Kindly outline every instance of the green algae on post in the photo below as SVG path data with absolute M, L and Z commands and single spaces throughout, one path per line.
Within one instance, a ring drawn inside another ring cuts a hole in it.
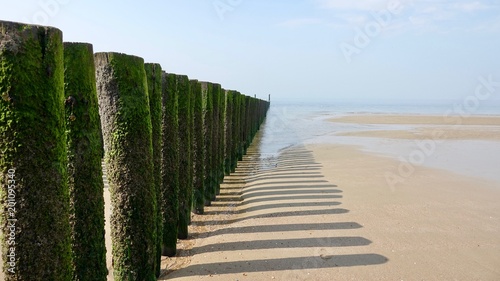
M 213 128 L 214 124 L 214 120 L 213 116 L 214 112 L 213 103 L 212 84 L 208 82 L 202 82 L 201 84 L 205 105 L 206 103 L 204 116 L 205 122 L 204 132 L 205 140 L 205 173 L 204 177 L 205 187 L 204 194 L 205 206 L 210 206 L 213 199 L 215 199 L 215 196 L 213 184 L 214 172 L 213 166 L 214 142 L 213 140 L 214 136 L 214 132 Z
M 241 129 L 241 123 L 240 125 L 241 117 L 241 96 L 242 96 L 239 92 L 235 91 L 233 97 L 233 126 L 232 147 L 233 151 L 231 167 L 231 173 L 235 172 L 237 164 L 240 159 L 240 151 Z
M 191 80 L 191 89 L 194 100 L 194 133 L 193 137 L 194 141 L 194 156 L 193 154 L 194 162 L 193 187 L 194 205 L 194 212 L 197 214 L 203 214 L 205 201 L 204 200 L 205 187 L 204 183 L 205 177 L 205 147 L 204 128 L 205 124 L 204 117 L 203 97 L 201 84 L 196 80 Z
M 190 187 L 188 199 L 189 212 L 192 212 L 194 204 L 194 184 L 195 172 L 194 168 L 195 162 L 194 164 L 195 158 L 195 145 L 194 134 L 195 136 L 194 127 L 194 110 L 195 98 L 194 93 L 191 88 L 191 83 L 192 82 L 188 81 L 189 89 L 190 106 L 189 125 L 190 143 L 191 159 L 190 174 L 191 172 L 190 183 Z M 188 224 L 191 224 L 191 220 L 192 218 L 191 213 L 188 217 Z
M 220 117 L 222 111 L 221 96 L 221 86 L 218 84 L 212 83 L 212 87 L 214 115 L 213 117 L 214 123 L 213 127 L 214 131 L 213 141 L 214 145 L 213 150 L 214 148 L 213 169 L 214 171 L 212 187 L 213 189 L 212 193 L 218 196 L 220 188 L 220 171 L 222 159 L 221 149 L 223 148 L 223 138 L 221 138 L 223 130 L 223 127 L 221 122 Z
M 184 75 L 177 75 L 178 104 L 179 104 L 178 112 L 179 124 L 179 198 L 178 196 L 179 208 L 178 235 L 178 239 L 188 239 L 188 226 L 190 222 L 193 187 L 193 183 L 192 178 L 193 174 L 192 153 L 192 121 L 191 96 L 189 78 Z
M 229 175 L 231 173 L 232 153 L 232 136 L 234 128 L 233 127 L 233 95 L 231 90 L 225 90 L 226 105 L 225 120 L 225 158 L 224 171 L 225 175 Z
M 220 92 L 219 92 L 216 84 L 211 83 L 212 89 L 213 115 L 213 130 L 212 143 L 213 141 L 212 168 L 213 172 L 211 188 L 211 194 L 213 194 L 213 199 L 214 201 L 217 194 L 217 190 L 219 185 L 218 175 L 219 159 L 219 153 L 218 155 L 220 143 L 219 137 L 220 131 L 220 125 L 218 121 L 218 117 L 220 108 L 219 101 Z
M 224 154 L 225 150 L 225 112 L 226 108 L 225 97 L 225 91 L 220 84 L 214 84 L 218 92 L 219 102 L 218 101 L 219 107 L 218 116 L 219 130 L 218 139 L 219 143 L 218 156 L 218 183 L 216 192 L 218 196 L 220 193 L 220 186 L 223 181 L 225 174 L 224 172 L 225 160 Z
M 115 280 L 156 280 L 154 265 L 156 259 L 154 234 L 156 226 L 154 208 L 155 197 L 154 193 L 152 128 L 144 60 L 138 57 L 117 53 L 96 53 L 95 58 L 97 88 L 104 141 L 106 162 L 113 210 L 111 216 L 111 228 L 114 275 Z
M 0 216 L 2 234 L 0 234 L 4 260 L 3 268 L 6 281 L 23 280 L 72 280 L 71 245 L 69 214 L 69 191 L 67 181 L 67 162 L 64 101 L 64 70 L 62 32 L 55 28 L 0 21 L 0 113 L 0 197 L 1 207 L 4 211 Z
M 163 226 L 162 239 L 162 255 L 171 257 L 176 255 L 176 248 L 178 229 L 179 210 L 178 206 L 179 186 L 179 133 L 178 110 L 178 103 L 177 80 L 176 75 L 162 72 L 162 134 L 163 138 L 161 171 L 162 175 L 162 184 L 160 188 L 160 202 L 161 218 Z
M 161 169 L 162 130 L 162 70 L 160 64 L 146 63 L 145 68 L 147 78 L 148 88 L 149 105 L 151 114 L 152 132 L 153 160 L 153 165 L 154 197 L 154 208 L 156 227 L 155 232 L 156 250 L 155 252 L 156 258 L 154 267 L 156 276 L 159 277 L 161 270 L 161 256 L 162 234 L 162 226 L 160 204 L 160 190 L 162 183 Z
M 100 121 L 96 89 L 95 70 L 93 48 L 91 44 L 81 43 L 64 43 L 65 89 L 65 95 L 68 165 L 68 182 L 70 193 L 70 221 L 72 229 L 72 251 L 74 280 L 106 280 L 108 272 L 106 265 L 106 255 L 104 225 L 104 204 L 101 159 L 103 152 Z

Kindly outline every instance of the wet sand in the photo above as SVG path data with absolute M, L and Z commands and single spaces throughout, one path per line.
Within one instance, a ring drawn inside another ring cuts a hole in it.
M 389 130 L 379 129 L 374 129 L 367 131 L 359 130 L 337 134 L 339 135 L 346 136 L 375 137 L 380 138 L 412 139 L 429 139 L 452 140 L 463 140 L 467 139 L 500 141 L 500 116 L 478 116 L 453 119 L 453 117 L 414 115 L 353 115 L 329 119 L 330 122 L 337 123 L 351 123 L 369 125 L 402 125 L 409 127 L 402 130 L 397 128 Z M 382 127 L 387 128 L 387 126 Z
M 330 119 L 331 122 L 366 124 L 396 124 L 419 125 L 478 125 L 482 126 L 493 125 L 497 126 L 500 125 L 500 116 L 493 115 L 491 116 L 469 116 L 451 115 L 453 114 L 439 116 L 435 115 L 397 115 L 375 114 L 370 114 L 366 115 L 349 115 Z

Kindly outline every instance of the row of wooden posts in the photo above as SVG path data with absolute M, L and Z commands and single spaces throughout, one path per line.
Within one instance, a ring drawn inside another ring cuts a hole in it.
M 175 256 L 177 239 L 187 239 L 191 213 L 203 214 L 205 208 L 217 197 L 223 177 L 233 171 L 265 118 L 270 102 L 243 95 L 236 91 L 224 90 L 219 84 L 190 80 L 188 76 L 165 73 L 159 64 L 145 63 L 142 58 L 118 53 L 93 53 L 92 45 L 84 43 L 63 43 L 62 32 L 55 28 L 0 21 L 0 101 L 1 243 L 5 280 L 106 280 L 107 275 L 104 224 L 104 206 L 101 162 L 104 157 L 111 194 L 111 229 L 114 280 L 155 280 L 159 274 L 161 256 Z

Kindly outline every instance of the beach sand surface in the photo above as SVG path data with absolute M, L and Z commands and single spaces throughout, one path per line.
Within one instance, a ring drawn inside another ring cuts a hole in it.
M 260 158 L 259 146 L 261 135 L 259 134 L 235 173 L 227 177 L 221 188 L 221 194 L 204 215 L 193 215 L 189 239 L 179 242 L 178 257 L 162 259 L 163 273 L 159 280 L 364 280 L 500 280 L 500 182 L 469 176 L 443 169 L 418 166 L 411 175 L 403 175 L 397 171 L 401 164 L 397 159 L 365 151 L 362 147 L 342 143 L 320 142 L 301 144 L 288 148 L 275 157 Z M 381 124 L 410 125 L 409 129 L 386 130 L 382 133 L 370 131 L 363 133 L 375 138 L 415 138 L 414 131 L 440 128 L 453 140 L 479 140 L 498 141 L 487 130 L 496 131 L 498 124 L 490 117 L 469 122 L 464 126 L 445 124 L 436 117 L 414 117 L 431 121 L 424 123 L 407 119 L 395 120 L 390 116 L 373 118 L 351 116 L 352 124 Z M 397 184 L 388 180 L 388 175 L 401 177 Z M 109 195 L 106 193 L 107 213 L 109 217 Z M 107 234 L 108 248 L 110 240 L 108 228 Z
M 500 126 L 500 116 L 494 115 L 463 116 L 455 114 L 444 115 L 440 116 L 436 115 L 422 115 L 386 114 L 362 114 L 360 115 L 349 115 L 328 119 L 333 122 L 364 124 L 394 124 L 417 125 L 425 125 L 423 124 L 432 125 L 477 125 L 484 126 L 491 125 Z
M 242 201 L 236 205 L 236 212 L 227 212 L 227 222 L 218 229 L 205 233 L 203 238 L 194 238 L 190 264 L 171 273 L 164 280 L 431 280 L 500 280 L 500 182 L 462 175 L 448 170 L 418 166 L 410 176 L 399 174 L 400 161 L 394 158 L 367 152 L 359 146 L 314 142 L 285 149 L 277 158 L 264 160 L 266 169 L 251 169 L 241 174 L 246 183 L 239 191 Z M 375 119 L 370 116 L 351 116 L 329 120 L 333 122 L 349 121 L 358 124 L 408 125 L 408 130 L 360 131 L 353 130 L 352 135 L 385 138 L 420 139 L 418 132 L 444 132 L 447 140 L 478 140 L 497 141 L 498 117 L 480 117 L 464 121 L 467 125 L 456 125 L 443 122 L 439 116 L 379 116 Z M 400 176 L 402 180 L 392 184 L 388 175 Z M 247 156 L 246 161 L 260 161 Z M 223 195 L 231 190 L 222 189 Z
M 367 137 L 398 139 L 434 139 L 442 141 L 449 140 L 475 140 L 500 141 L 500 116 L 476 116 L 464 118 L 436 116 L 416 115 L 388 115 L 377 114 L 373 115 L 354 115 L 328 119 L 332 123 L 351 123 L 367 125 L 383 125 L 382 128 L 375 127 L 369 130 L 357 130 L 338 133 L 337 135 L 344 136 Z M 400 126 L 409 126 L 401 130 L 399 127 L 391 128 L 391 125 Z

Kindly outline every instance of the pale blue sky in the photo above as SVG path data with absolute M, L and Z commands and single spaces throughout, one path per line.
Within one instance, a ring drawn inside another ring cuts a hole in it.
M 413 100 L 445 100 L 460 101 L 474 95 L 481 76 L 500 82 L 500 2 L 496 0 L 326 0 L 190 0 L 145 1 L 19 0 L 0 0 L 0 19 L 42 24 L 58 27 L 64 32 L 64 41 L 92 42 L 95 52 L 114 51 L 141 56 L 148 62 L 159 62 L 167 72 L 186 74 L 191 78 L 221 83 L 224 88 L 238 90 L 244 94 L 266 98 L 270 93 L 274 101 L 312 100 L 317 101 L 352 100 L 383 101 L 388 99 Z M 500 84 L 494 84 L 494 92 L 483 94 L 481 102 L 500 101 Z

